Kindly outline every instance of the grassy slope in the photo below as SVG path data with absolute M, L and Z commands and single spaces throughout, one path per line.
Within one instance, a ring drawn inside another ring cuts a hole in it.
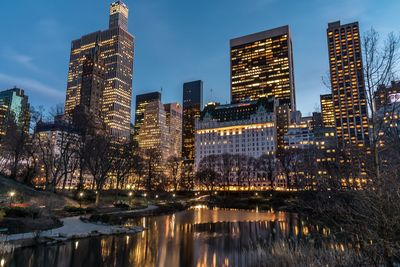
M 0 176 L 0 196 L 6 196 L 11 191 L 16 191 L 16 198 L 29 205 L 36 206 L 45 206 L 52 209 L 56 209 L 61 208 L 66 205 L 77 205 L 76 201 L 66 197 L 49 192 L 43 191 L 37 191 L 32 188 L 8 178 Z

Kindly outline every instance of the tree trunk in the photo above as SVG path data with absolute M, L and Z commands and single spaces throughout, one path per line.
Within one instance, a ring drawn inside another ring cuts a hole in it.
M 99 205 L 100 198 L 101 190 L 97 190 L 95 201 L 95 206 L 98 207 Z

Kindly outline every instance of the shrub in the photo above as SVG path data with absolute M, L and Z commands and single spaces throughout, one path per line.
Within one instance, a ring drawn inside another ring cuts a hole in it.
M 64 211 L 71 213 L 77 213 L 92 212 L 93 210 L 93 208 L 87 207 L 89 208 L 85 208 L 74 206 L 65 206 L 64 209 Z
M 23 218 L 30 217 L 34 219 L 38 218 L 39 217 L 39 213 L 38 210 L 30 209 L 31 208 L 12 207 L 7 207 L 9 208 L 5 208 L 5 217 L 18 218 Z
M 0 221 L 2 221 L 6 215 L 5 211 L 4 210 L 0 210 Z
M 118 203 L 114 203 L 114 207 L 124 209 L 128 209 L 130 206 L 128 204 L 121 202 L 116 202 Z

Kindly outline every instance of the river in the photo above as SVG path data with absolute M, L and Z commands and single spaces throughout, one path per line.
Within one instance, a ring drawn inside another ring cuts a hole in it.
M 0 256 L 0 267 L 34 267 L 38 266 L 65 267 L 96 267 L 109 266 L 118 267 L 139 266 L 194 267 L 209 266 L 258 266 L 263 260 L 264 254 L 260 252 L 260 248 L 269 246 L 288 238 L 295 240 L 308 238 L 310 229 L 296 215 L 282 212 L 265 212 L 237 210 L 211 209 L 204 206 L 195 206 L 190 209 L 170 215 L 145 218 L 134 221 L 128 221 L 126 225 L 140 225 L 149 229 L 139 234 L 120 236 L 97 237 L 78 240 L 52 246 L 39 246 L 35 248 L 16 249 L 11 255 Z

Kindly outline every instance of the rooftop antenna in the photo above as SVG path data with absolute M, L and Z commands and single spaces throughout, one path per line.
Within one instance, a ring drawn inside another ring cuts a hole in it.
M 211 87 L 210 92 L 210 98 L 212 102 L 213 96 L 213 90 Z

